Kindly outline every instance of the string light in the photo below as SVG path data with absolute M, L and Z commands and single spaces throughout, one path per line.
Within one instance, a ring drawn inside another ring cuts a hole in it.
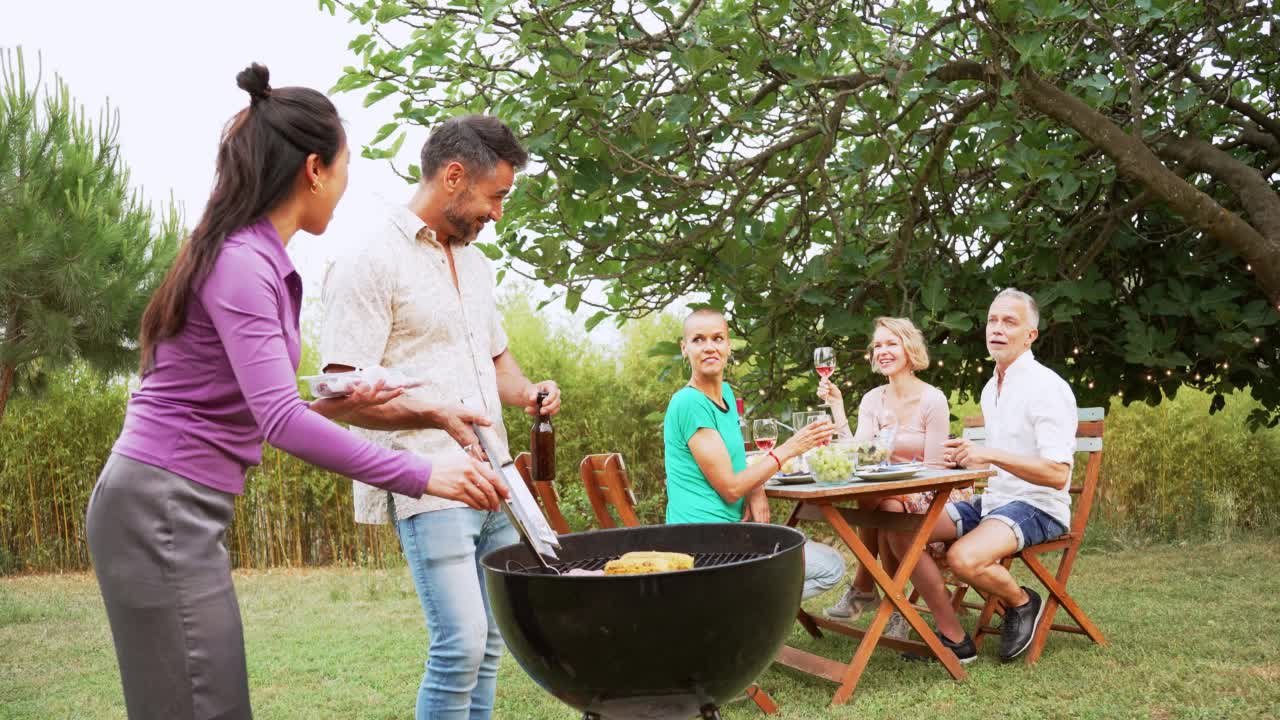
M 1080 353 L 1080 349 L 1077 345 L 1073 350 L 1073 354 L 1075 355 L 1079 355 Z
M 1251 264 L 1246 264 L 1246 270 L 1251 272 L 1252 271 L 1252 267 Z
M 1260 344 L 1261 340 L 1261 338 L 1257 336 L 1254 336 L 1253 339 L 1255 345 Z
M 1170 376 L 1172 375 L 1172 371 L 1167 369 L 1166 372 L 1166 376 Z
M 1091 389 L 1093 389 L 1095 385 L 1096 384 L 1092 381 L 1091 380 L 1088 384 L 1088 388 Z
M 1198 373 L 1194 376 L 1197 381 L 1201 380 L 1201 375 Z
M 938 363 L 938 367 L 940 367 L 940 368 L 944 366 L 944 362 L 941 360 L 939 360 Z
M 1225 360 L 1222 366 L 1224 370 L 1229 368 L 1229 365 Z
M 869 361 L 870 361 L 870 353 L 864 353 L 864 360 Z

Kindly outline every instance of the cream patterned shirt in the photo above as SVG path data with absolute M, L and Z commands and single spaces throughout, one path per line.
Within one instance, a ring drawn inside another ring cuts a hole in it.
M 321 339 L 322 367 L 335 363 L 359 368 L 378 365 L 406 370 L 425 380 L 425 385 L 410 391 L 429 401 L 483 409 L 493 423 L 502 456 L 508 454 L 507 433 L 503 424 L 494 359 L 508 348 L 496 302 L 492 265 L 479 249 L 469 245 L 452 247 L 459 289 L 455 289 L 444 249 L 430 229 L 405 206 L 392 209 L 389 217 L 358 252 L 335 261 L 326 272 L 322 297 L 324 306 Z M 394 495 L 359 482 L 354 483 L 355 521 L 375 524 L 389 522 L 388 495 L 394 499 L 396 519 L 465 505 L 426 494 L 421 498 Z M 352 427 L 354 432 L 384 446 L 435 458 L 464 452 L 443 429 L 377 431 Z

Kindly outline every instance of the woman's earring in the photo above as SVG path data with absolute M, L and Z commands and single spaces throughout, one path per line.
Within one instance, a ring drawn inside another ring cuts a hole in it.
M 323 185 L 317 181 L 313 181 L 311 185 L 310 189 L 313 194 L 318 194 L 319 191 L 323 190 Z

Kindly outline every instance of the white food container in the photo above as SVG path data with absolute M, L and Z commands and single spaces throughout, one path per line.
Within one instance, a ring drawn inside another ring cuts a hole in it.
M 414 373 L 392 368 L 384 368 L 379 365 L 352 371 L 337 373 L 325 373 L 302 377 L 309 385 L 312 396 L 318 398 L 329 398 L 346 396 L 352 393 L 357 382 L 372 385 L 382 380 L 385 389 L 410 388 L 417 387 L 423 384 L 423 380 Z

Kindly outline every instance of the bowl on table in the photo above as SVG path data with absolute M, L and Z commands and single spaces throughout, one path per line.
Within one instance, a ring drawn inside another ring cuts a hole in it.
M 827 445 L 816 447 L 805 453 L 804 458 L 816 482 L 823 484 L 839 484 L 851 481 L 858 463 L 859 449 L 857 442 L 846 441 L 834 441 Z

